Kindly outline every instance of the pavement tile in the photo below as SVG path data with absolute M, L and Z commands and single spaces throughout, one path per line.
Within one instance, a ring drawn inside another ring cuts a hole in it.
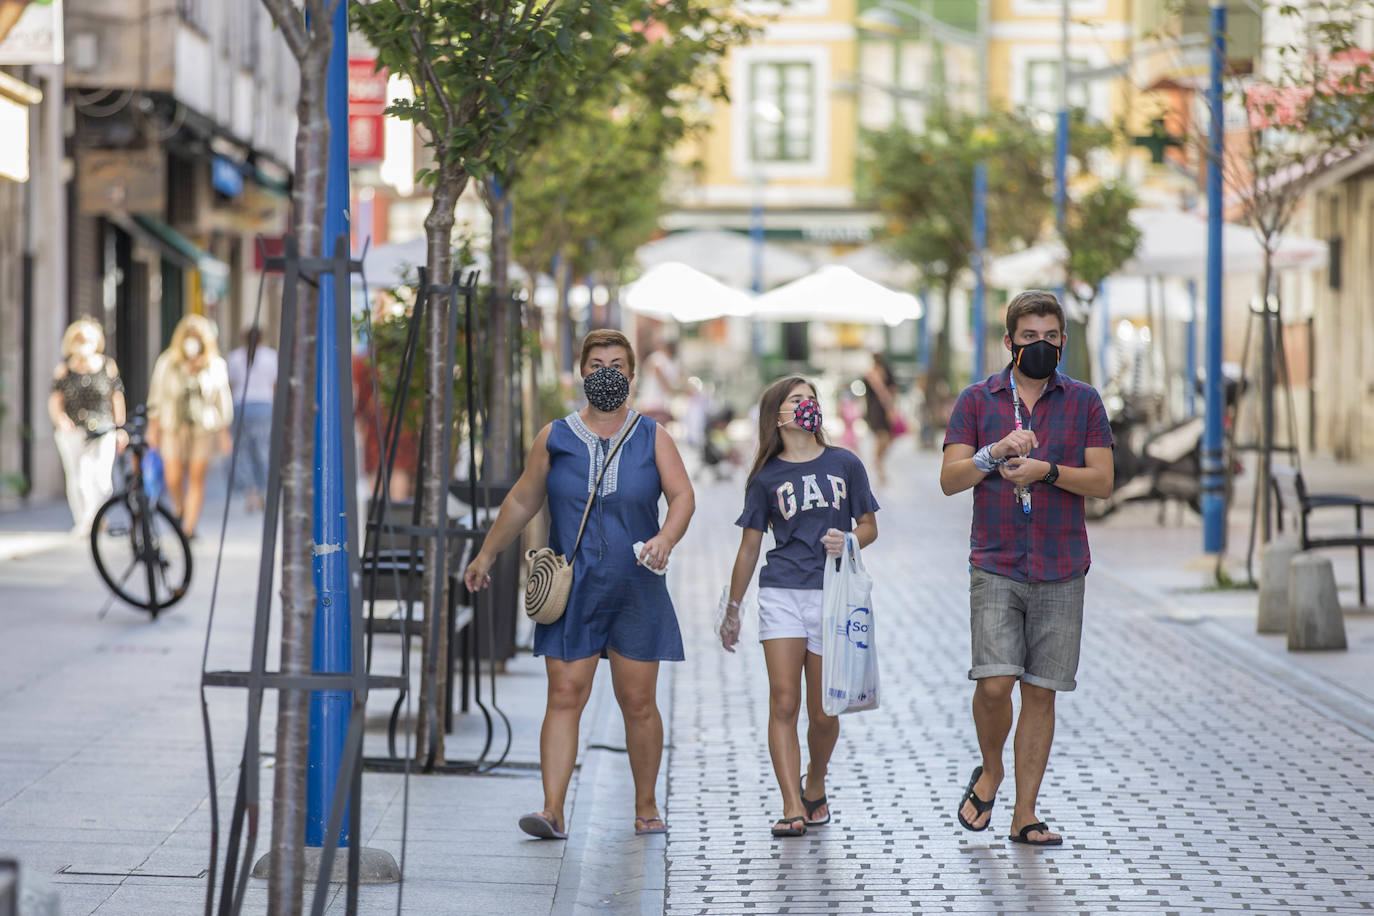
M 1078 691 L 1060 697 L 1055 751 L 1040 796 L 1040 816 L 1067 836 L 1064 848 L 1028 851 L 1005 841 L 1014 783 L 1011 749 L 990 832 L 968 835 L 953 825 L 953 809 L 976 757 L 968 706 L 972 686 L 967 680 L 967 495 L 947 499 L 932 491 L 938 468 L 934 455 L 898 460 L 914 485 L 880 492 L 879 540 L 864 556 L 876 582 L 874 599 L 884 692 L 882 709 L 844 718 L 827 788 L 836 821 L 800 840 L 775 841 L 766 833 L 779 803 L 765 740 L 767 685 L 751 619 L 738 655 L 721 653 L 711 632 L 716 595 L 728 576 L 737 540 L 727 534 L 742 496 L 739 484 L 699 488 L 697 517 L 674 558 L 694 571 L 672 583 L 690 659 L 675 681 L 670 806 L 689 804 L 705 813 L 701 827 L 675 830 L 668 839 L 668 913 L 834 912 L 910 911 L 913 894 L 924 912 L 1196 912 L 1203 906 L 1259 912 L 1355 912 L 1374 904 L 1374 885 L 1363 882 L 1362 864 L 1374 849 L 1357 824 L 1374 816 L 1374 743 L 1312 707 L 1312 698 L 1214 645 L 1206 626 L 1179 623 L 1148 589 L 1121 587 L 1139 567 L 1150 569 L 1151 534 L 1120 527 L 1089 532 L 1098 564 L 1090 574 Z M 1179 603 L 1205 611 L 1206 604 L 1187 596 Z

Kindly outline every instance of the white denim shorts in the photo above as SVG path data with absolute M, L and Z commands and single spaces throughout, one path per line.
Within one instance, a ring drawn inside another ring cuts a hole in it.
M 795 589 L 771 587 L 765 587 L 758 590 L 759 620 L 759 641 L 782 638 L 806 638 L 808 651 L 817 655 L 822 655 L 822 621 L 823 593 L 822 589 Z

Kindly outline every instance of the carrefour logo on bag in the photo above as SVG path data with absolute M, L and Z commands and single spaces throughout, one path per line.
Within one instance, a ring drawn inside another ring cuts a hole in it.
M 851 610 L 846 623 L 846 636 L 855 646 L 861 649 L 868 649 L 870 644 L 870 636 L 872 625 L 872 618 L 870 609 L 863 607 Z

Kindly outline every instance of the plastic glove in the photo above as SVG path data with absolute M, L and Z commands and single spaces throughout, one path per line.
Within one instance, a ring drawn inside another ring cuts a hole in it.
M 721 640 L 722 647 L 728 652 L 733 653 L 740 638 L 741 626 L 739 607 L 729 608 L 729 592 L 728 587 L 722 590 L 718 603 L 716 622 L 716 630 Z

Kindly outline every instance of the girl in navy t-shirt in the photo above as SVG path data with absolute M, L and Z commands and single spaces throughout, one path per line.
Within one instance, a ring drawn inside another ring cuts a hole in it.
M 769 748 L 783 800 L 783 813 L 771 829 L 774 837 L 798 836 L 831 820 L 824 787 L 828 763 L 838 737 L 839 721 L 822 711 L 821 638 L 822 585 L 826 557 L 842 553 L 845 533 L 854 533 L 862 549 L 877 538 L 876 504 L 863 463 L 851 451 L 827 446 L 815 387 L 802 377 L 788 377 L 773 383 L 761 396 L 759 408 L 759 446 L 746 488 L 744 511 L 736 522 L 743 530 L 720 631 L 723 647 L 732 652 L 739 637 L 739 605 L 758 561 L 763 534 L 771 527 L 775 542 L 759 575 L 759 629 L 770 681 Z M 807 687 L 809 766 L 803 779 L 797 730 L 803 670 Z

